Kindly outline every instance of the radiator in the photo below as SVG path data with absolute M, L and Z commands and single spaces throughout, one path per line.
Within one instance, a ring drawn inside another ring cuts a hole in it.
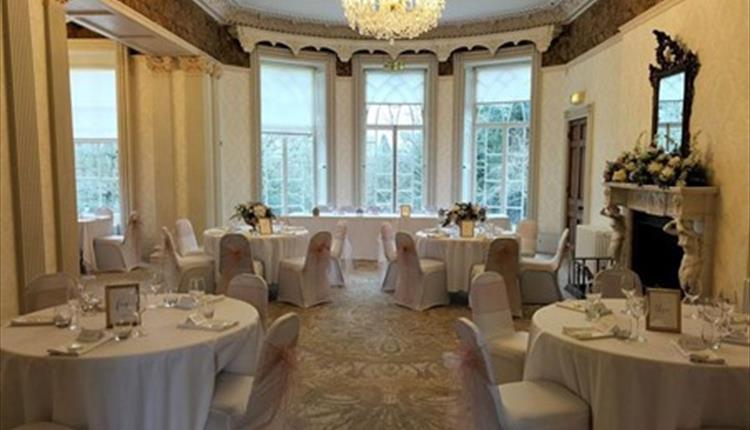
M 575 257 L 607 257 L 611 231 L 610 228 L 594 225 L 577 225 L 576 234 Z

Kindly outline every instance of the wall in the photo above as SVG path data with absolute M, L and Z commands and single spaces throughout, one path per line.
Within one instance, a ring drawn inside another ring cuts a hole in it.
M 748 187 L 750 179 L 750 111 L 748 97 L 749 53 L 748 4 L 747 0 L 726 0 L 711 2 L 700 0 L 664 1 L 621 28 L 621 33 L 566 66 L 544 69 L 544 81 L 561 89 L 556 96 L 567 98 L 573 91 L 586 90 L 586 103 L 592 103 L 594 112 L 591 163 L 592 176 L 588 188 L 589 206 L 585 209 L 592 222 L 602 225 L 606 221 L 597 213 L 603 204 L 603 189 L 599 176 L 605 165 L 606 160 L 633 146 L 641 133 L 650 131 L 651 89 L 648 79 L 648 64 L 653 62 L 656 43 L 651 30 L 660 29 L 683 40 L 689 48 L 697 52 L 702 65 L 696 81 L 696 91 L 691 122 L 693 133 L 701 132 L 699 142 L 709 161 L 713 183 L 720 188 L 718 207 L 713 283 L 717 290 L 739 291 L 743 280 L 749 273 L 750 208 Z M 551 101 L 549 88 L 544 97 L 544 124 L 553 123 L 564 116 L 566 104 Z M 542 181 L 551 184 L 557 179 L 564 180 L 566 163 L 543 162 Z M 553 133 L 542 129 L 543 146 L 549 148 L 564 147 L 564 132 Z M 564 194 L 550 192 L 541 200 L 551 207 L 563 208 Z M 561 156 L 557 149 L 550 154 L 543 154 L 543 160 Z M 544 224 L 553 225 L 555 220 L 545 219 Z

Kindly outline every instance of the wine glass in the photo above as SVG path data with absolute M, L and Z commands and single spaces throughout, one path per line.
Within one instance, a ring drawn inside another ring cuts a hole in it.
M 718 350 L 721 345 L 721 340 L 720 323 L 724 320 L 725 312 L 718 300 L 706 299 L 700 306 L 700 314 L 703 320 L 708 325 L 704 325 L 701 332 L 701 336 L 704 342 L 713 350 Z
M 148 295 L 146 291 L 140 293 L 139 301 L 139 305 L 137 309 L 132 313 L 137 322 L 132 336 L 136 338 L 140 337 L 144 337 L 148 334 L 143 328 L 143 315 L 148 307 Z
M 684 285 L 680 285 L 685 296 L 687 303 L 693 307 L 693 311 L 690 316 L 691 319 L 698 319 L 699 317 L 698 311 L 695 305 L 695 301 L 696 302 L 700 296 L 701 292 L 700 284 L 699 282 L 689 283 Z
M 205 280 L 201 277 L 200 277 L 190 279 L 189 284 L 189 288 L 188 290 L 190 295 L 193 299 L 196 304 L 200 302 L 204 296 L 206 287 L 205 284 Z
M 635 333 L 633 337 L 634 340 L 640 342 L 646 342 L 646 339 L 643 335 L 640 328 L 640 322 L 641 318 L 645 318 L 648 313 L 648 298 L 641 296 L 634 296 L 629 302 L 630 313 L 634 317 L 635 321 Z
M 634 297 L 637 292 L 635 284 L 630 276 L 624 275 L 620 275 L 619 278 L 618 283 L 621 291 L 627 300 Z
M 593 285 L 586 294 L 586 304 L 585 309 L 586 317 L 587 321 L 596 321 L 600 318 L 601 314 L 601 303 L 602 293 L 600 287 L 597 285 Z

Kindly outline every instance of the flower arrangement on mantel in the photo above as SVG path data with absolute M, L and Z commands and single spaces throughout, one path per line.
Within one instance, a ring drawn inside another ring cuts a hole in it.
M 249 202 L 244 204 L 238 204 L 235 208 L 235 214 L 230 218 L 234 219 L 243 220 L 248 225 L 254 228 L 256 228 L 260 218 L 276 218 L 272 210 L 261 202 Z
M 656 185 L 662 188 L 694 186 L 708 186 L 707 170 L 703 162 L 702 155 L 696 146 L 695 138 L 690 142 L 690 152 L 688 156 L 683 156 L 677 151 L 669 152 L 663 148 L 652 145 L 643 146 L 637 143 L 633 150 L 624 152 L 616 159 L 612 161 L 607 161 L 603 176 L 604 182 L 636 184 L 640 186 L 647 185 Z
M 480 221 L 482 222 L 486 220 L 486 208 L 480 206 L 469 202 L 466 203 L 456 202 L 450 210 L 446 211 L 443 210 L 443 219 L 442 223 L 443 227 L 446 227 L 452 223 L 458 224 L 462 221 Z

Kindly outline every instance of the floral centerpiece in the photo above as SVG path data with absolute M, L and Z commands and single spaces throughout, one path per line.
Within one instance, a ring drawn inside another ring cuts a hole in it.
M 702 153 L 696 148 L 695 139 L 690 144 L 690 155 L 684 156 L 678 151 L 668 151 L 663 148 L 652 145 L 644 146 L 637 144 L 633 150 L 624 152 L 617 159 L 607 162 L 603 176 L 604 182 L 629 183 L 641 185 L 656 185 L 663 188 L 674 186 L 682 187 L 689 186 L 708 186 L 707 170 L 702 161 Z
M 275 218 L 273 211 L 268 207 L 262 203 L 258 202 L 249 202 L 245 204 L 238 204 L 235 208 L 235 212 L 231 219 L 240 219 L 253 228 L 256 228 L 260 218 Z
M 482 222 L 486 220 L 486 209 L 478 205 L 469 202 L 465 203 L 457 202 L 453 206 L 449 211 L 441 210 L 443 218 L 442 224 L 445 228 L 452 223 L 457 224 L 463 221 L 474 221 L 472 222 L 480 221 Z

